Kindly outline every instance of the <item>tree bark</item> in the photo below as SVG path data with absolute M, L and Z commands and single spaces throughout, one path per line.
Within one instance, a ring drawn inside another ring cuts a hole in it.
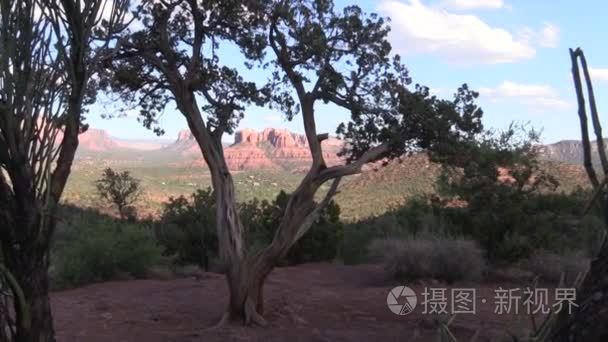
M 40 260 L 24 260 L 24 262 L 29 264 L 30 270 L 28 274 L 21 272 L 16 272 L 16 277 L 22 289 L 29 312 L 30 325 L 30 329 L 17 329 L 16 342 L 55 342 L 52 316 L 49 297 L 48 268 L 48 262 Z M 18 316 L 18 322 L 22 318 Z
M 560 312 L 551 340 L 553 342 L 595 342 L 608 341 L 608 303 L 608 243 L 605 242 L 597 258 L 593 260 L 591 267 L 580 289 L 578 289 L 576 305 L 577 303 L 578 307 L 573 308 L 572 313 L 568 314 L 567 310 Z
M 599 342 L 608 340 L 608 280 L 608 239 L 605 239 L 598 255 L 591 263 L 591 267 L 577 293 L 577 307 L 574 307 L 571 314 L 566 311 L 561 311 L 550 332 L 550 341 L 557 342 Z M 595 203 L 599 202 L 601 211 L 604 216 L 604 223 L 608 225 L 608 200 L 604 191 L 606 180 L 608 176 L 608 161 L 606 161 L 606 153 L 590 77 L 582 50 L 578 47 L 576 50 L 570 49 L 573 77 L 578 103 L 578 111 L 581 127 L 584 157 L 586 170 L 595 192 L 585 211 L 585 215 Z M 589 93 L 592 119 L 597 139 L 598 150 L 604 173 L 604 181 L 599 182 L 591 162 L 590 140 L 587 125 L 587 118 L 577 58 L 581 59 L 586 83 Z
M 2 249 L 4 253 L 4 259 L 7 268 L 15 278 L 24 297 L 25 311 L 17 300 L 13 302 L 16 315 L 16 342 L 54 342 L 54 329 L 49 297 L 49 285 L 48 272 L 49 260 L 48 249 L 42 248 L 37 239 L 28 239 L 10 246 L 4 245 Z M 21 222 L 20 228 L 28 228 L 27 231 L 39 231 L 40 222 L 27 217 L 30 222 Z M 41 216 L 33 216 L 37 219 Z
M 227 317 L 233 320 L 241 320 L 248 324 L 267 325 L 264 316 L 264 284 L 268 276 L 287 254 L 292 246 L 302 237 L 307 229 L 315 220 L 320 210 L 328 204 L 329 200 L 335 193 L 336 183 L 329 192 L 325 200 L 317 205 L 314 200 L 314 196 L 320 185 L 311 174 L 303 180 L 300 186 L 291 196 L 280 224 L 271 243 L 264 249 L 258 253 L 244 258 L 235 268 L 233 277 L 228 277 L 230 293 L 230 305 Z

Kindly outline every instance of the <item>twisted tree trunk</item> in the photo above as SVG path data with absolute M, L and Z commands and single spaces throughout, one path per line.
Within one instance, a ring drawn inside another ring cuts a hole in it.
M 15 265 L 13 269 L 20 269 L 20 272 L 15 272 L 15 277 L 22 289 L 26 305 L 28 310 L 26 318 L 21 310 L 16 310 L 17 316 L 17 325 L 22 324 L 24 320 L 29 320 L 29 329 L 17 329 L 17 333 L 15 337 L 15 341 L 20 342 L 55 342 L 52 316 L 49 297 L 49 283 L 47 274 L 48 268 L 48 255 L 41 255 L 35 259 L 24 257 L 14 260 Z
M 7 269 L 14 278 L 15 283 L 12 289 L 14 298 L 13 302 L 15 317 L 15 330 L 14 341 L 21 342 L 55 342 L 52 316 L 49 297 L 49 288 L 48 269 L 49 263 L 48 240 L 42 237 L 48 226 L 55 223 L 43 217 L 35 202 L 27 209 L 16 213 L 11 223 L 14 227 L 13 231 L 19 232 L 13 242 L 3 240 L 2 250 L 4 263 Z

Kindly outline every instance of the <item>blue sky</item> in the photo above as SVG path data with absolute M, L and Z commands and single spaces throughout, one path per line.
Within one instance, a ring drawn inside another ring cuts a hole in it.
M 594 83 L 600 116 L 608 104 L 608 65 L 608 49 L 603 38 L 608 31 L 604 16 L 608 9 L 608 2 L 601 0 L 571 1 L 559 0 L 360 0 L 336 0 L 337 7 L 353 4 L 358 5 L 368 12 L 377 12 L 392 19 L 390 39 L 395 53 L 401 54 L 415 83 L 427 85 L 440 97 L 450 98 L 457 87 L 464 82 L 481 93 L 479 103 L 484 110 L 484 122 L 487 127 L 504 128 L 512 121 L 529 122 L 534 127 L 542 130 L 543 141 L 549 143 L 564 139 L 578 139 L 580 135 L 575 95 L 570 74 L 569 48 L 581 47 L 585 52 Z M 140 139 L 155 138 L 154 134 L 141 126 L 134 116 L 103 120 L 100 114 L 113 110 L 102 101 L 91 108 L 88 120 L 92 127 L 108 130 L 115 137 Z M 294 118 L 293 122 L 287 122 L 279 112 L 264 108 L 251 107 L 239 128 L 283 127 L 302 132 L 301 116 Z M 348 114 L 333 106 L 319 105 L 316 110 L 319 131 L 334 133 L 339 122 L 348 119 Z M 186 128 L 185 119 L 172 107 L 168 107 L 160 121 L 166 132 L 164 138 L 174 139 L 180 130 Z M 242 62 L 235 51 L 223 50 L 224 62 L 239 67 Z M 245 75 L 262 82 L 266 75 L 258 71 L 245 71 Z M 608 129 L 606 118 L 602 125 Z

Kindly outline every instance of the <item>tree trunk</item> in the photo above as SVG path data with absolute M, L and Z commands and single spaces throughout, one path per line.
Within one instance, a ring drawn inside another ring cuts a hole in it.
M 17 300 L 17 292 L 13 288 L 16 332 L 15 342 L 55 342 L 52 316 L 49 298 L 49 281 L 48 277 L 49 257 L 48 241 L 44 236 L 47 230 L 42 227 L 50 228 L 54 223 L 51 216 L 47 216 L 48 220 L 43 224 L 36 205 L 28 205 L 25 211 L 14 212 L 10 221 L 13 231 L 18 233 L 12 243 L 7 239 L 2 241 L 2 249 L 4 263 L 8 271 L 13 275 L 22 297 L 22 301 Z
M 24 294 L 29 312 L 30 324 L 30 329 L 17 329 L 16 342 L 51 342 L 55 341 L 54 336 L 53 322 L 49 298 L 48 269 L 46 263 L 41 264 L 36 265 L 30 265 L 31 268 L 29 274 L 17 274 L 17 278 Z
M 305 181 L 291 197 L 280 224 L 270 245 L 257 254 L 242 258 L 238 264 L 232 264 L 227 266 L 234 271 L 228 272 L 227 277 L 230 294 L 229 310 L 226 316 L 232 320 L 240 320 L 247 324 L 267 325 L 264 316 L 264 283 L 268 276 L 276 266 L 287 254 L 289 250 L 301 236 L 301 227 L 307 221 L 308 217 L 315 207 L 313 197 L 318 186 Z
M 577 303 L 578 307 L 574 307 L 570 315 L 566 309 L 560 313 L 556 322 L 555 329 L 551 337 L 551 341 L 556 342 L 595 342 L 608 341 L 608 303 L 608 243 L 605 242 L 597 258 L 593 260 L 591 267 L 580 289 L 578 289 L 576 305 Z
M 21 246 L 22 251 L 13 251 L 12 255 L 7 261 L 7 267 L 14 276 L 23 293 L 27 312 L 23 312 L 19 307 L 19 303 L 15 300 L 16 324 L 16 342 L 55 342 L 52 316 L 49 299 L 48 256 L 47 252 L 41 252 L 29 246 Z

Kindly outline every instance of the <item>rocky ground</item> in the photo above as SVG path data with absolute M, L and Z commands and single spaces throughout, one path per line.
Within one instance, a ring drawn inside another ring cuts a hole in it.
M 266 302 L 268 327 L 245 327 L 235 323 L 218 329 L 210 329 L 219 319 L 227 302 L 227 294 L 223 276 L 211 273 L 200 273 L 196 276 L 169 280 L 142 280 L 104 283 L 52 294 L 52 304 L 58 341 L 64 342 L 81 341 L 93 342 L 100 341 L 126 342 L 143 341 L 155 342 L 220 341 L 437 341 L 437 327 L 432 316 L 423 314 L 420 304 L 410 315 L 400 316 L 389 311 L 386 303 L 389 290 L 399 284 L 385 280 L 381 267 L 372 265 L 358 266 L 346 266 L 334 264 L 311 264 L 277 269 L 270 276 L 266 286 Z M 509 329 L 521 331 L 530 319 L 524 316 L 525 323 L 521 324 L 514 315 L 499 315 L 494 313 L 495 306 L 492 301 L 497 286 L 512 287 L 505 283 L 486 284 L 455 284 L 456 287 L 477 287 L 477 314 L 458 315 L 452 323 L 452 332 L 462 341 L 468 341 L 479 329 L 481 333 L 477 341 L 495 341 Z M 421 293 L 426 284 L 410 285 L 417 293 Z M 489 303 L 481 304 L 482 299 L 486 299 Z M 436 283 L 428 286 L 442 287 Z

